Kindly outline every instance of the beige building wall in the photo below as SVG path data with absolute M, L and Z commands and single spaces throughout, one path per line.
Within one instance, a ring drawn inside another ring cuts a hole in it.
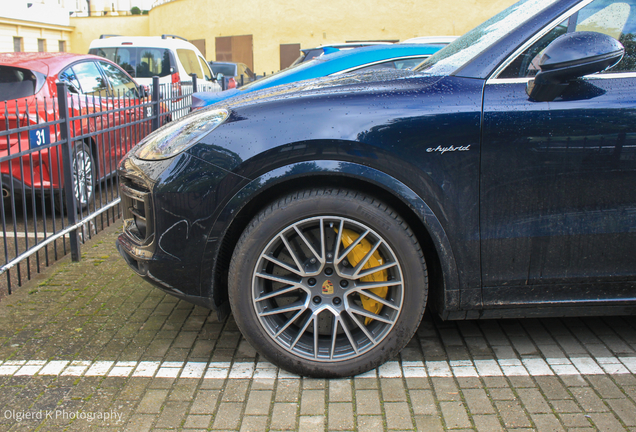
M 112 34 L 134 36 L 146 36 L 151 35 L 149 32 L 149 15 L 132 15 L 128 16 L 111 16 L 71 17 L 70 24 L 75 27 L 71 40 L 74 53 L 87 54 L 90 43 L 93 39 L 97 39 L 103 34 Z
M 4 18 L 0 17 L 0 52 L 14 52 L 13 37 L 21 37 L 23 41 L 23 52 L 38 52 L 38 39 L 45 39 L 45 52 L 59 52 L 59 41 L 66 41 L 66 51 L 72 51 L 71 36 L 73 28 L 68 26 L 61 26 Z
M 216 0 L 175 0 L 152 8 L 147 16 L 71 18 L 71 25 L 77 27 L 71 40 L 74 52 L 86 53 L 92 39 L 98 38 L 100 34 L 147 35 L 175 34 L 190 40 L 205 39 L 207 60 L 216 60 L 215 45 L 216 36 L 252 35 L 254 67 L 256 74 L 270 73 L 279 69 L 279 52 L 281 44 L 299 43 L 302 48 L 310 48 L 324 44 L 349 41 L 372 40 L 404 40 L 415 36 L 461 35 L 515 2 L 517 0 L 454 0 L 450 3 L 439 0 L 402 0 L 393 2 L 370 0 L 244 0 L 233 7 L 225 7 Z

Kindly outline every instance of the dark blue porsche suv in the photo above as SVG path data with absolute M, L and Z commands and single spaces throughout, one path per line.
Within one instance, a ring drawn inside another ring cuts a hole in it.
M 428 59 L 414 71 L 379 71 L 299 82 L 246 95 L 193 113 L 156 131 L 128 154 L 119 167 L 125 226 L 116 246 L 133 271 L 163 290 L 188 301 L 216 310 L 222 319 L 231 311 L 243 335 L 263 356 L 283 368 L 302 375 L 329 377 L 354 375 L 376 367 L 399 352 L 414 335 L 427 305 L 443 319 L 455 319 L 633 313 L 636 303 L 636 7 L 636 0 L 525 0 L 515 4 Z

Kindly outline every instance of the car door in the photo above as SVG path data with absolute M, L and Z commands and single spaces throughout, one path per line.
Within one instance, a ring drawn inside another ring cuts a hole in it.
M 480 203 L 483 301 L 486 306 L 524 302 L 597 301 L 634 298 L 636 242 L 636 49 L 636 0 L 595 0 L 578 6 L 527 43 L 488 81 L 484 91 Z M 626 49 L 626 55 L 618 65 L 606 72 L 586 77 L 568 85 L 562 96 L 551 102 L 532 101 L 526 93 L 527 82 L 536 72 L 537 60 L 550 42 L 563 33 L 583 30 L 605 33 L 621 41 Z
M 114 172 L 118 162 L 124 154 L 145 136 L 148 124 L 140 123 L 146 116 L 144 108 L 140 106 L 139 90 L 137 84 L 120 68 L 110 63 L 99 61 L 100 66 L 110 86 L 113 96 L 112 100 L 113 112 L 109 115 L 109 119 L 115 127 L 122 125 L 126 126 L 113 132 L 114 136 L 111 145 L 111 155 L 110 164 L 106 169 L 106 173 Z
M 90 60 L 74 63 L 59 73 L 58 80 L 66 82 L 69 86 L 69 113 L 76 119 L 71 124 L 71 135 L 75 137 L 82 135 L 95 134 L 90 138 L 85 138 L 88 143 L 89 139 L 97 144 L 97 164 L 99 172 L 103 172 L 102 161 L 110 157 L 110 149 L 104 145 L 104 137 L 98 132 L 108 127 L 109 121 L 106 113 L 112 104 L 109 100 L 111 93 L 109 85 L 96 63 Z

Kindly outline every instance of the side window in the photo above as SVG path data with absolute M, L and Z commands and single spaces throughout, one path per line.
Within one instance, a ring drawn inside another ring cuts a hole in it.
M 100 62 L 101 67 L 108 79 L 114 95 L 118 97 L 133 97 L 137 98 L 139 97 L 136 84 L 133 81 L 126 73 L 112 64 L 104 62 Z
M 171 69 L 170 54 L 168 49 L 156 48 L 136 48 L 138 56 L 136 70 L 136 78 L 150 78 L 154 76 L 164 77 L 171 74 Z
M 90 95 L 106 97 L 109 96 L 108 85 L 97 66 L 94 62 L 82 62 L 71 67 L 79 84 L 81 92 L 86 95 Z
M 398 60 L 394 61 L 396 69 L 403 70 L 408 69 L 412 69 L 416 66 L 420 64 L 423 60 L 427 58 L 429 56 L 424 56 L 424 57 L 409 59 Z
M 499 78 L 513 78 L 532 77 L 536 75 L 539 71 L 538 63 L 545 48 L 554 40 L 567 32 L 568 24 L 568 18 L 528 48 L 511 63 L 499 76 Z
M 396 69 L 396 68 L 393 60 L 381 63 L 375 64 L 368 66 L 359 68 L 352 71 L 350 72 L 364 72 L 376 70 Z
M 201 67 L 203 71 L 203 73 L 207 81 L 212 81 L 214 78 L 214 76 L 208 65 L 207 61 L 201 57 L 199 57 L 199 59 L 201 63 Z
M 187 74 L 190 75 L 193 73 L 195 73 L 199 79 L 203 79 L 204 76 L 200 65 L 196 55 L 194 51 L 187 49 L 177 49 L 177 55 Z
M 636 0 L 596 0 L 572 15 L 554 28 L 522 53 L 500 74 L 498 78 L 522 78 L 535 76 L 539 72 L 538 63 L 546 47 L 555 39 L 566 32 L 581 31 L 594 31 L 608 35 L 620 41 L 625 48 L 625 55 L 619 64 L 604 73 L 611 73 L 631 71 L 636 71 Z
M 357 72 L 377 70 L 384 69 L 396 69 L 400 70 L 411 69 L 416 66 L 420 64 L 427 56 L 424 56 L 416 58 L 401 59 L 391 60 L 381 63 L 376 64 L 369 66 L 356 69 L 352 72 Z
M 135 72 L 136 61 L 135 56 L 136 48 L 128 47 L 121 47 L 119 48 L 94 48 L 88 51 L 89 53 L 103 57 L 119 65 L 128 73 L 134 76 Z
M 80 93 L 80 86 L 76 76 L 72 68 L 68 68 L 62 72 L 58 76 L 58 80 L 66 83 L 68 87 L 69 92 L 76 94 Z

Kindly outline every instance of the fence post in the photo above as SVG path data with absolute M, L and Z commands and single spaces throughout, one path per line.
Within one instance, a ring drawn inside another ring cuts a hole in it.
M 57 82 L 58 103 L 60 122 L 60 135 L 63 142 L 61 146 L 64 180 L 64 193 L 69 226 L 72 226 L 78 223 L 78 210 L 74 192 L 75 187 L 72 169 L 72 164 L 74 148 L 71 136 L 71 132 L 67 94 L 67 84 L 62 82 Z M 80 260 L 80 245 L 78 229 L 74 229 L 69 235 L 71 254 L 71 259 L 76 262 Z
M 159 76 L 152 76 L 152 121 L 151 126 L 153 132 L 159 128 L 160 120 L 160 91 Z
M 192 79 L 193 90 L 193 94 L 197 92 L 197 75 L 194 73 L 193 73 L 190 75 Z

